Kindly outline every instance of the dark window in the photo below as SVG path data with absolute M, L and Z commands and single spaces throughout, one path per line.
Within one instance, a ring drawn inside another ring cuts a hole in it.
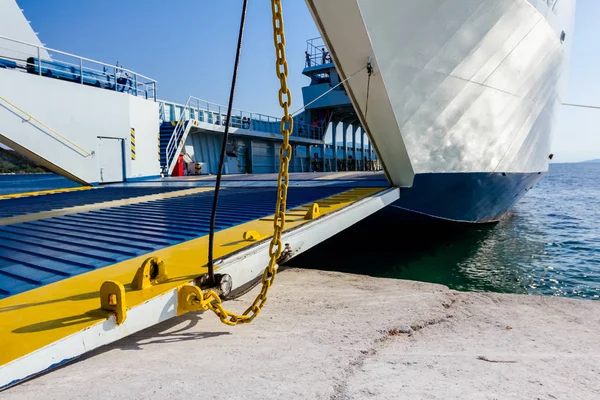
M 561 39 L 561 43 L 565 41 L 566 37 L 566 32 L 563 30 L 561 34 L 560 41 Z

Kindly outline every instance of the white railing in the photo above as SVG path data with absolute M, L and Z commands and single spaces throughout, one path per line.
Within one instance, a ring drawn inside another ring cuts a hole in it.
M 167 171 L 167 175 L 170 175 L 174 166 L 173 163 L 175 157 L 176 157 L 178 149 L 183 146 L 184 136 L 187 125 L 186 120 L 190 118 L 185 118 L 186 114 L 185 110 L 189 108 L 190 101 L 194 97 L 190 96 L 187 101 L 181 113 L 181 115 L 175 126 L 173 133 L 170 138 L 165 150 L 165 158 Z
M 227 106 L 190 96 L 185 105 L 163 101 L 159 101 L 159 118 L 161 122 L 175 122 L 175 127 L 165 149 L 166 173 L 170 175 L 174 167 L 174 160 L 183 147 L 186 137 L 189 132 L 188 121 L 193 120 L 217 126 L 224 126 L 227 118 Z M 280 134 L 281 119 L 263 114 L 250 112 L 239 109 L 232 108 L 230 126 L 231 128 L 275 134 Z M 323 140 L 323 127 L 294 122 L 292 136 L 318 140 Z
M 0 35 L 0 61 L 6 68 L 13 68 L 26 71 L 30 73 L 97 87 L 115 91 L 128 93 L 156 101 L 156 81 L 143 75 L 117 65 L 112 65 L 50 48 L 29 43 L 6 37 Z
M 161 101 L 161 108 L 164 108 L 160 112 L 163 118 L 161 121 L 169 122 L 174 121 L 180 122 L 186 119 L 195 119 L 201 122 L 214 125 L 225 125 L 227 106 L 211 102 L 191 96 L 185 105 L 174 103 Z M 239 109 L 233 108 L 230 126 L 237 129 L 243 129 L 276 134 L 280 134 L 280 128 L 281 118 L 271 116 L 259 113 L 251 112 Z M 318 140 L 322 139 L 323 127 L 309 124 L 301 124 L 295 119 L 292 135 L 300 137 Z
M 332 63 L 332 60 L 324 41 L 320 36 L 316 38 L 308 39 L 307 42 L 305 57 L 305 67 L 310 67 Z
M 166 120 L 166 116 L 165 103 L 163 102 L 159 102 L 159 120 L 161 123 L 165 121 Z

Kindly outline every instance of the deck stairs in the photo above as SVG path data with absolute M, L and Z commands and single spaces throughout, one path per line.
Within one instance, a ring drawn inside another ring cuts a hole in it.
M 160 126 L 159 137 L 159 157 L 161 170 L 162 174 L 167 176 L 171 174 L 174 168 L 177 159 L 177 155 L 181 152 L 186 139 L 192 126 L 197 125 L 196 120 L 184 120 L 186 121 L 174 122 L 162 122 Z
M 199 130 L 220 133 L 224 132 L 227 107 L 190 96 L 185 105 L 171 103 L 163 101 L 159 101 L 159 118 L 160 122 L 159 143 L 159 156 L 162 176 L 170 176 L 175 166 L 179 154 L 183 151 L 183 147 L 190 132 Z M 280 118 L 234 109 L 231 116 L 230 133 L 234 135 L 245 135 L 253 137 L 261 137 L 274 140 L 281 140 L 280 127 Z M 294 128 L 290 140 L 300 143 L 322 144 L 324 133 L 324 126 L 314 126 L 308 123 L 306 113 L 302 112 L 294 117 Z

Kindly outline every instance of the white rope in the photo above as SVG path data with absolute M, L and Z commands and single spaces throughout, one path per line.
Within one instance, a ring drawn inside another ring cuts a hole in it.
M 365 69 L 369 65 L 366 65 L 355 72 L 347 78 L 331 88 L 327 91 L 312 101 L 292 113 L 292 116 L 294 116 L 298 113 L 317 101 L 344 83 L 360 72 Z
M 579 104 L 566 103 L 562 103 L 562 105 L 567 106 L 579 108 L 599 109 L 600 109 L 600 106 L 583 105 Z

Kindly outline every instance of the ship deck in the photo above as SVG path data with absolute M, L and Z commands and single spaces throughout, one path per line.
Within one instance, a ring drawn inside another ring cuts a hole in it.
M 0 196 L 0 337 L 5 349 L 0 356 L 0 388 L 6 387 L 64 363 L 86 352 L 177 315 L 177 288 L 206 273 L 209 220 L 215 182 L 213 177 L 191 176 L 109 185 L 85 190 L 70 189 Z M 286 224 L 282 239 L 291 246 L 295 256 L 398 199 L 400 190 L 391 188 L 381 173 L 353 173 L 292 174 L 288 194 Z M 276 197 L 276 175 L 224 176 L 216 219 L 215 256 L 218 271 L 232 276 L 234 290 L 243 287 L 260 275 L 266 265 Z M 114 314 L 100 307 L 100 285 L 109 280 L 120 282 L 125 286 L 127 317 L 124 323 L 117 324 Z M 167 279 L 142 290 L 133 290 L 131 284 L 138 269 L 150 257 L 157 257 L 164 261 Z M 320 206 L 320 217 L 310 220 L 304 217 L 315 202 Z M 244 231 L 257 231 L 261 238 L 256 241 L 244 240 Z

